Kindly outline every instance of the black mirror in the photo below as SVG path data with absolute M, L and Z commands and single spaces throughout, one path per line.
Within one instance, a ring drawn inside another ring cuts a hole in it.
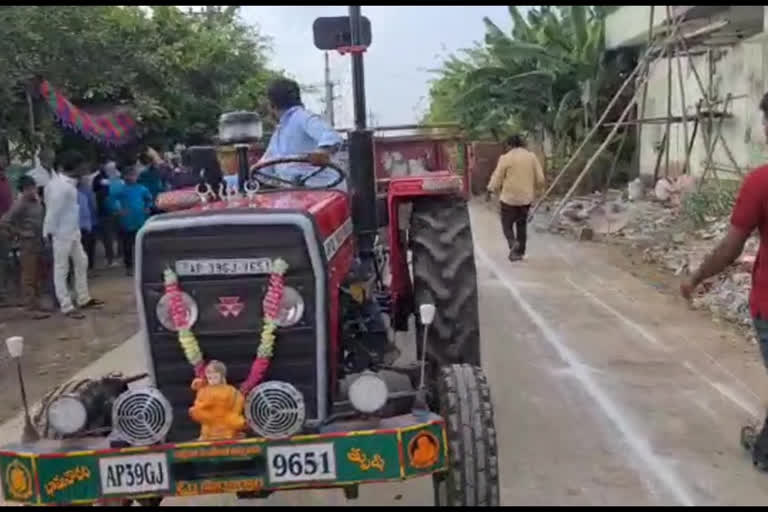
M 313 24 L 314 45 L 320 50 L 335 50 L 339 48 L 351 46 L 350 19 L 348 16 L 339 16 L 337 17 L 321 17 L 316 19 Z M 368 47 L 371 43 L 371 25 L 369 19 L 362 15 L 361 20 L 361 24 L 360 45 Z

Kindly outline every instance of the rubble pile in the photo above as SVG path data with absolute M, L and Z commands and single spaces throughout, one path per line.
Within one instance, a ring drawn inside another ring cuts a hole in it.
M 598 193 L 571 199 L 562 209 L 553 226 L 556 231 L 575 233 L 581 239 L 580 234 L 586 227 L 604 240 L 629 245 L 633 250 L 640 251 L 644 262 L 656 265 L 681 278 L 696 269 L 728 229 L 728 218 L 705 217 L 706 227 L 696 229 L 680 214 L 682 198 L 693 189 L 693 181 L 677 179 L 673 184 L 662 178 L 651 193 L 651 199 L 642 199 L 637 181 L 629 184 L 628 191 L 610 190 L 605 195 Z M 708 310 L 715 316 L 745 326 L 751 325 L 748 304 L 752 268 L 760 240 L 753 236 L 747 243 L 741 257 L 728 271 L 704 283 L 694 301 L 694 308 Z

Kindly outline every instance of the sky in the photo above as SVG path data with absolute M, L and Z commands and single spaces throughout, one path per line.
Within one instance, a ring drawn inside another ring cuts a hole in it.
M 429 70 L 439 67 L 442 57 L 456 50 L 472 46 L 474 41 L 482 41 L 485 32 L 482 20 L 486 15 L 505 31 L 511 29 L 511 20 L 506 6 L 362 6 L 362 14 L 371 21 L 372 43 L 365 55 L 364 63 L 367 109 L 374 115 L 368 119 L 369 125 L 391 125 L 410 124 L 418 122 L 428 107 L 429 80 L 434 76 Z M 312 23 L 316 17 L 348 15 L 348 6 L 243 6 L 240 13 L 246 22 L 256 25 L 262 33 L 272 38 L 271 66 L 284 71 L 303 85 L 314 85 L 321 91 L 324 78 L 324 53 L 313 46 Z M 341 56 L 334 52 L 330 56 L 331 79 L 336 83 L 336 126 L 342 128 L 351 127 L 353 119 L 351 87 L 351 62 L 349 56 Z M 305 94 L 303 100 L 308 108 L 318 113 L 322 112 L 323 92 L 316 94 Z

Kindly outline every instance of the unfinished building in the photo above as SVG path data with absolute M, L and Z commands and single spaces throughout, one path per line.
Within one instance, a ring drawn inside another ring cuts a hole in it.
M 697 177 L 712 175 L 721 179 L 738 178 L 755 166 L 768 161 L 768 145 L 763 134 L 762 119 L 758 104 L 767 87 L 768 57 L 766 30 L 768 19 L 766 6 L 741 6 L 711 5 L 702 6 L 617 6 L 606 18 L 606 46 L 609 51 L 634 47 L 641 49 L 676 32 L 672 42 L 658 46 L 644 76 L 638 75 L 637 82 L 647 77 L 647 82 L 637 85 L 638 105 L 633 115 L 623 123 L 628 127 L 636 127 L 635 134 L 638 138 L 636 160 L 642 180 L 650 184 L 663 175 L 673 178 L 686 171 Z

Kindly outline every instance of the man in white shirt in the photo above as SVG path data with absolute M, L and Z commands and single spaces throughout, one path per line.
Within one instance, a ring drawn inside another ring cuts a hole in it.
M 81 174 L 85 162 L 82 156 L 73 150 L 62 155 L 60 162 L 63 172 L 54 174 L 45 188 L 46 211 L 43 226 L 43 237 L 52 243 L 54 266 L 54 281 L 55 293 L 62 313 L 71 318 L 82 319 L 85 315 L 75 310 L 66 280 L 70 270 L 70 260 L 72 261 L 74 273 L 74 283 L 77 305 L 81 309 L 102 305 L 103 302 L 90 297 L 87 280 L 88 260 L 81 242 L 78 199 L 76 184 L 77 177 Z

